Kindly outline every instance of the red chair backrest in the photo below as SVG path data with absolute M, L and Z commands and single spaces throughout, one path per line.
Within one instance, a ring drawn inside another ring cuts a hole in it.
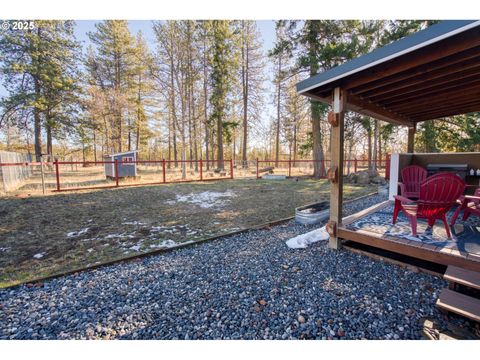
M 401 173 L 402 177 L 402 183 L 404 184 L 406 192 L 414 192 L 418 193 L 420 188 L 420 183 L 427 178 L 427 171 L 423 168 L 419 166 L 415 165 L 411 165 L 404 168 Z
M 432 212 L 436 214 L 447 212 L 453 205 L 458 198 L 463 194 L 466 184 L 459 176 L 451 173 L 444 173 L 440 174 L 436 174 L 428 178 L 421 183 L 418 203 L 419 205 L 418 211 L 423 213 L 428 212 Z

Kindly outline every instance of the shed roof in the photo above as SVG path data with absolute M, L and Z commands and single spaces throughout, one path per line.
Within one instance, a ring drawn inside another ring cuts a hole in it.
M 131 151 L 127 151 L 118 153 L 111 154 L 109 155 L 105 155 L 105 157 L 109 157 L 120 156 L 138 152 L 138 150 L 129 150 Z
M 311 77 L 297 84 L 297 92 L 326 103 L 330 103 L 332 91 L 336 86 L 345 90 L 347 95 L 346 104 L 348 109 L 394 123 L 409 125 L 426 120 L 480 110 L 480 21 L 467 20 L 444 21 L 324 72 Z

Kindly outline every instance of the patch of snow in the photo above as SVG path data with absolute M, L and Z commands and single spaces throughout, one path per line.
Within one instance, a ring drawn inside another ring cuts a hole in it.
M 135 226 L 146 225 L 146 223 L 144 223 L 137 221 L 132 221 L 128 222 L 124 222 L 121 224 L 126 225 L 133 225 Z
M 77 237 L 87 233 L 89 230 L 89 228 L 85 228 L 78 231 L 76 231 L 70 232 L 65 235 L 68 237 Z
M 286 241 L 287 246 L 292 249 L 305 248 L 309 245 L 319 241 L 324 241 L 328 239 L 329 235 L 326 230 L 325 226 L 314 230 L 304 234 L 299 235 L 290 239 Z
M 90 253 L 95 250 L 92 248 L 90 248 L 86 250 L 88 251 L 86 252 Z
M 12 248 L 9 247 L 0 247 L 0 252 L 6 252 Z
M 139 251 L 141 246 L 139 245 L 135 245 L 129 248 L 130 250 Z
M 135 232 L 131 234 L 124 233 L 118 234 L 110 234 L 104 237 L 104 239 L 110 239 L 114 238 L 118 239 L 121 238 L 127 238 L 132 239 L 130 238 L 135 238 L 135 235 L 133 235 Z
M 176 246 L 178 244 L 174 241 L 169 239 L 167 240 L 163 240 L 161 243 L 157 244 L 152 244 L 151 243 L 150 248 L 168 248 Z
M 33 256 L 33 258 L 38 259 L 40 259 L 44 257 L 45 256 L 45 252 L 41 253 L 38 253 Z
M 176 195 L 176 200 L 169 200 L 165 202 L 170 205 L 174 205 L 178 203 L 178 202 L 182 202 L 194 204 L 202 208 L 220 207 L 224 205 L 224 202 L 230 200 L 227 198 L 235 197 L 236 195 L 233 191 L 230 190 L 223 192 L 207 191 L 199 193 L 192 193 L 185 195 Z

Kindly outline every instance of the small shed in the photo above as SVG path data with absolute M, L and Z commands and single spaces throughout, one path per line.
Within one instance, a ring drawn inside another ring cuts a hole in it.
M 109 162 L 114 162 L 116 159 L 118 162 L 118 178 L 131 177 L 137 177 L 137 150 L 133 150 L 104 156 L 104 161 Z M 116 178 L 115 169 L 115 163 L 105 163 L 105 174 L 107 178 Z

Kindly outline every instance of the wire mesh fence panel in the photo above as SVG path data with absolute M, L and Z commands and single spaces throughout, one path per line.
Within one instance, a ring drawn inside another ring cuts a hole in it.
M 198 160 L 174 161 L 160 160 L 136 161 L 132 160 L 98 161 L 56 161 L 37 162 L 0 163 L 3 174 L 11 173 L 22 178 L 12 191 L 23 192 L 62 191 L 155 184 L 200 181 L 251 178 L 261 178 L 275 175 L 289 177 L 308 177 L 313 175 L 316 163 L 320 170 L 321 178 L 326 178 L 327 172 L 331 165 L 331 161 L 327 159 L 322 161 L 310 160 L 252 160 L 245 162 L 227 159 L 220 162 L 216 160 Z M 367 170 L 372 163 L 367 160 L 345 159 L 343 168 L 345 176 L 363 170 Z M 389 167 L 389 158 L 376 162 L 378 174 L 386 179 Z M 3 169 L 11 167 L 9 171 Z
M 228 179 L 232 178 L 233 171 L 233 161 L 227 160 L 220 161 L 216 160 L 211 160 L 207 161 L 202 159 L 202 180 L 215 180 Z M 208 169 L 206 168 L 208 163 Z
M 199 164 L 192 161 L 166 161 L 165 169 L 166 175 L 165 180 L 169 183 L 175 182 L 190 181 L 200 180 L 200 173 Z
M 58 162 L 57 164 L 53 162 L 53 171 L 56 172 L 56 166 L 58 166 L 58 188 L 56 184 L 56 189 L 61 190 L 91 188 L 110 186 L 116 186 L 115 167 L 114 162 Z
M 159 160 L 157 161 L 153 160 L 151 161 L 138 161 L 134 164 L 136 167 L 136 173 L 134 176 L 130 176 L 120 177 L 119 185 L 138 184 L 154 184 L 163 183 L 163 161 Z M 121 161 L 118 166 L 124 166 L 125 164 Z
M 233 164 L 234 178 L 238 179 L 239 178 L 256 178 L 256 164 L 257 164 L 256 160 L 251 160 L 247 161 L 234 161 Z

